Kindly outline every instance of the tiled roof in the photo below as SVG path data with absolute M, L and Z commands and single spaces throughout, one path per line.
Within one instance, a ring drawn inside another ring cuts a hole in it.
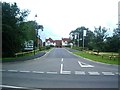
M 62 42 L 62 40 L 54 40 L 54 42 Z
M 50 38 L 45 40 L 47 41 L 45 42 L 49 41 L 54 43 L 54 41 Z
M 45 40 L 47 41 L 46 42 L 50 41 L 50 42 L 54 43 L 59 42 L 63 42 L 61 41 L 65 42 L 65 41 L 69 42 L 70 40 L 70 38 L 62 38 L 62 40 L 54 40 L 50 38 Z
M 67 41 L 71 41 L 70 40 L 69 38 L 62 38 L 63 42 Z

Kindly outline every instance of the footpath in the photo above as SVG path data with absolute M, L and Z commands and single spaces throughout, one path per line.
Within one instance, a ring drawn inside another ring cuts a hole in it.
M 40 52 L 36 54 L 31 56 L 26 56 L 18 58 L 14 60 L 3 60 L 2 63 L 7 62 L 11 62 L 22 61 L 29 60 L 33 59 L 38 58 L 46 54 L 46 52 Z

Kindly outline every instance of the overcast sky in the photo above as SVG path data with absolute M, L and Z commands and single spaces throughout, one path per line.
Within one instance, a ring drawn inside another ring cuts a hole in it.
M 93 31 L 95 26 L 97 27 L 101 25 L 103 27 L 110 28 L 109 33 L 110 35 L 112 32 L 113 28 L 117 27 L 116 25 L 118 22 L 118 1 L 120 0 L 3 0 L 1 1 L 12 2 L 16 2 L 20 9 L 26 9 L 30 10 L 30 13 L 27 19 L 28 20 L 36 20 L 38 23 L 43 25 L 44 27 L 44 31 L 42 32 L 40 32 L 40 34 L 43 40 L 44 39 L 50 37 L 54 39 L 61 39 L 63 36 L 64 38 L 69 37 L 70 30 L 75 30 L 77 27 L 84 26 L 88 28 Z M 35 19 L 35 14 L 37 14 L 37 16 Z

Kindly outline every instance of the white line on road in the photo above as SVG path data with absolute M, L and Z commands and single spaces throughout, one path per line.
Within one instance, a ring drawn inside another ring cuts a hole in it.
M 61 62 L 63 62 L 63 58 L 62 57 Z
M 62 71 L 61 75 L 62 74 L 71 74 L 71 71 Z
M 18 72 L 18 70 L 7 70 L 10 72 Z
M 85 72 L 83 71 L 75 71 L 75 74 L 78 75 L 85 75 Z
M 45 72 L 40 71 L 31 71 L 34 73 L 40 73 L 41 74 Z
M 105 75 L 116 75 L 114 73 L 110 72 L 101 72 Z
M 0 87 L 9 88 L 14 88 L 19 89 L 23 89 L 25 87 L 20 87 L 14 86 L 2 85 L 0 85 Z
M 0 85 L 0 87 L 5 88 L 11 88 L 18 89 L 22 89 L 33 90 L 32 88 L 22 87 L 14 86 L 4 85 Z M 42 90 L 43 89 L 34 89 L 34 90 Z
M 18 72 L 27 73 L 31 71 L 29 71 L 20 71 Z
M 115 74 L 120 75 L 119 71 L 118 73 L 117 71 Z
M 87 72 L 91 75 L 100 75 L 100 73 L 96 72 Z
M 2 72 L 3 71 L 7 71 L 5 70 L 0 70 Z
M 57 74 L 57 72 L 45 72 L 48 74 Z
M 60 74 L 62 74 L 63 66 L 63 64 L 61 64 L 60 70 Z
M 79 60 L 78 63 L 81 67 L 94 67 L 94 66 L 86 64 L 87 63 L 81 63 Z

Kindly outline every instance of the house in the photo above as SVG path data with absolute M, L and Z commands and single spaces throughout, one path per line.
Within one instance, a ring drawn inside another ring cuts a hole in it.
M 55 46 L 58 47 L 62 47 L 62 40 L 55 40 L 54 43 L 55 41 Z
M 56 45 L 54 41 L 54 39 L 53 41 L 50 37 L 49 39 L 46 39 L 45 44 L 45 46 L 51 46 L 49 45 L 55 46 Z
M 62 46 L 68 46 L 70 41 L 70 38 L 62 38 Z
M 50 38 L 48 39 L 46 39 L 45 46 L 50 46 L 51 45 L 57 47 L 64 47 L 69 45 L 70 39 L 68 38 L 63 38 L 60 40 L 54 40 Z

